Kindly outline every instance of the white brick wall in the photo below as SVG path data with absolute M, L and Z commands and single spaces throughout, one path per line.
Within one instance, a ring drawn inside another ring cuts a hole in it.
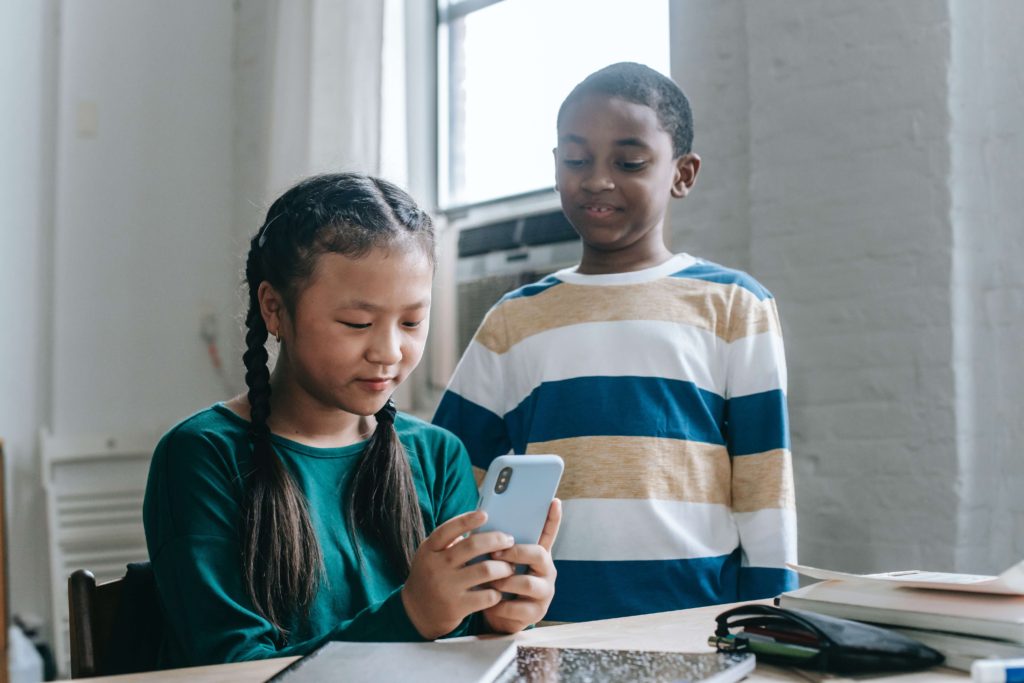
M 673 20 L 674 75 L 691 96 L 696 118 L 696 148 L 706 162 L 693 195 L 674 207 L 674 247 L 747 269 L 777 295 L 787 337 L 802 560 L 853 571 L 920 567 L 995 572 L 1024 555 L 1024 506 L 1011 495 L 1024 481 L 1017 444 L 1021 443 L 1022 365 L 1019 358 L 1024 280 L 1019 264 L 1024 241 L 1020 193 L 1014 191 L 1021 158 L 1022 60 L 1014 41 L 1024 17 L 1024 7 L 1007 0 L 983 13 L 942 1 L 822 3 L 811 0 L 771 0 L 759 2 L 675 2 Z
M 745 3 L 740 0 L 675 0 L 671 3 L 672 23 L 672 72 L 690 99 L 695 121 L 694 151 L 703 157 L 694 192 L 684 202 L 673 202 L 670 218 L 672 248 L 740 268 L 748 268 L 750 239 L 749 190 L 750 167 L 748 62 L 746 33 L 744 29 Z
M 954 177 L 950 187 L 953 201 L 955 297 L 956 324 L 954 328 L 961 499 L 957 550 L 958 564 L 968 571 L 991 571 L 1024 558 L 1024 457 L 1020 456 L 1024 435 L 1024 367 L 1020 351 L 1024 337 L 1024 217 L 1024 196 L 1019 190 L 1024 144 L 1020 122 L 1024 119 L 1024 83 L 1020 78 L 1024 65 L 1019 36 L 1024 25 L 1024 5 L 1008 0 L 979 3 L 953 3 L 953 62 L 949 105 L 953 116 Z

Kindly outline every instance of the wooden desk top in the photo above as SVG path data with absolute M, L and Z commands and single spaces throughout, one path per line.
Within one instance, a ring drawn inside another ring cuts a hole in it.
M 530 645 L 547 646 L 632 649 L 690 652 L 712 651 L 706 640 L 713 631 L 714 616 L 730 606 L 720 605 L 708 607 L 598 621 L 540 627 L 511 636 L 503 637 Z M 89 683 L 124 683 L 129 680 L 144 683 L 169 683 L 180 681 L 203 683 L 243 683 L 265 681 L 297 658 L 287 657 L 259 661 L 171 670 L 134 675 L 92 678 Z M 859 676 L 855 679 L 820 675 L 795 669 L 786 669 L 759 664 L 746 681 L 757 683 L 772 681 L 870 681 L 874 682 L 925 683 L 968 680 L 969 676 L 965 673 L 943 668 L 918 673 L 875 677 Z

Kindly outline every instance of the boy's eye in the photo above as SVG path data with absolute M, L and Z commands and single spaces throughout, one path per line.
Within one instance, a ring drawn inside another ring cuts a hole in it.
M 563 159 L 563 163 L 566 167 L 573 168 L 578 168 L 583 166 L 586 162 L 582 159 Z
M 370 323 L 358 323 L 343 321 L 338 321 L 342 324 L 348 327 L 355 329 L 365 329 L 370 327 Z
M 623 161 L 619 163 L 620 168 L 626 171 L 638 171 L 643 169 L 646 165 L 646 161 Z

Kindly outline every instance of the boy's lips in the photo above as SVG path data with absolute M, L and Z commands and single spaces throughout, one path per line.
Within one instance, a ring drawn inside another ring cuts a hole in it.
M 581 205 L 581 209 L 587 214 L 594 217 L 607 217 L 621 210 L 619 208 L 608 204 L 598 203 L 587 203 Z

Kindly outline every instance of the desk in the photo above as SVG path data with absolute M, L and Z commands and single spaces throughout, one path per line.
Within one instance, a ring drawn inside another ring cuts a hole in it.
M 691 652 L 711 650 L 706 641 L 714 629 L 714 617 L 730 605 L 708 607 L 607 620 L 543 627 L 506 637 L 528 645 L 570 647 L 637 649 Z M 265 681 L 297 658 L 290 657 L 251 662 L 181 669 L 128 676 L 105 677 L 88 679 L 89 683 L 124 683 L 128 681 L 151 683 L 169 683 L 180 681 L 203 683 L 243 683 Z M 841 681 L 848 680 L 880 682 L 926 683 L 969 680 L 968 674 L 943 668 L 918 673 L 855 679 L 821 676 L 800 670 L 778 668 L 760 664 L 746 680 L 752 683 L 775 681 Z

